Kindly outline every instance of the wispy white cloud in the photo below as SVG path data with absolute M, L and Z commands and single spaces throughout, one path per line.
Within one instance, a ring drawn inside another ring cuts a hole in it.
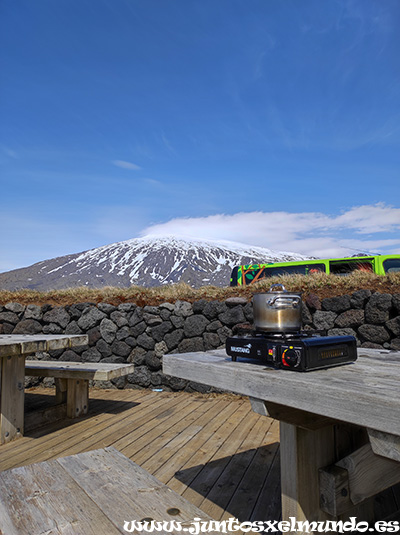
M 177 218 L 164 223 L 149 226 L 142 231 L 141 236 L 148 234 L 159 235 L 169 234 L 190 236 L 198 238 L 230 240 L 274 249 L 290 251 L 317 256 L 344 256 L 359 251 L 387 253 L 400 251 L 400 209 L 378 203 L 379 204 L 353 207 L 342 213 L 334 216 L 318 212 L 291 213 L 287 212 L 243 212 L 230 215 L 223 214 L 194 218 Z
M 170 152 L 175 154 L 176 151 L 175 150 L 170 141 L 167 137 L 163 131 L 161 134 L 161 139 L 162 143 L 166 149 Z
M 124 169 L 133 170 L 141 170 L 141 167 L 133 163 L 127 161 L 121 160 L 114 160 L 112 163 L 116 166 Z
M 157 187 L 162 185 L 162 182 L 158 180 L 150 178 L 145 178 L 144 181 L 145 182 L 150 185 L 153 186 L 157 186 Z
M 376 203 L 378 204 L 355 207 L 333 219 L 333 225 L 343 228 L 352 228 L 358 233 L 364 234 L 366 233 L 389 232 L 395 231 L 400 229 L 400 209 L 387 206 L 383 203 Z
M 4 145 L 0 145 L 0 151 L 5 155 L 11 158 L 17 158 L 18 156 L 16 151 Z

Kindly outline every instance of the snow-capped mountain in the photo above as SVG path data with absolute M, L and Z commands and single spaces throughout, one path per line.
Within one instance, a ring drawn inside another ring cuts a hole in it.
M 52 289 L 61 289 L 80 286 L 95 288 L 106 286 L 128 287 L 132 285 L 137 285 L 150 287 L 183 281 L 194 287 L 209 285 L 228 287 L 232 268 L 236 265 L 243 264 L 299 260 L 308 258 L 294 253 L 273 251 L 265 248 L 249 246 L 244 244 L 226 241 L 215 241 L 173 237 L 147 236 L 142 238 L 132 239 L 100 247 L 80 253 L 60 257 L 40 262 L 28 267 L 0 274 L 0 289 L 13 290 L 27 288 L 44 291 Z

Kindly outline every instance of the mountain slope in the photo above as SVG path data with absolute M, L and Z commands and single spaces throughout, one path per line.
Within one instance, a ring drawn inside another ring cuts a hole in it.
M 202 240 L 172 237 L 146 236 L 146 237 L 115 243 L 79 253 L 60 257 L 40 262 L 28 267 L 0 274 L 0 289 L 11 290 L 26 288 L 44 291 L 52 289 L 62 289 L 71 287 L 84 286 L 93 288 L 107 286 L 127 287 L 137 285 L 150 287 L 183 281 L 194 287 L 207 285 L 228 286 L 231 270 L 235 265 L 243 264 L 285 261 L 306 259 L 306 257 L 293 253 L 272 251 L 265 248 L 248 246 L 234 242 Z

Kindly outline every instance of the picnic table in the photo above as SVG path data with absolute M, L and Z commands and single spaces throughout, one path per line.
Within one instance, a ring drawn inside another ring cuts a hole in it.
M 248 396 L 255 412 L 280 420 L 282 520 L 294 517 L 298 520 L 321 521 L 354 517 L 373 522 L 372 497 L 378 493 L 400 481 L 400 352 L 358 348 L 358 361 L 346 365 L 303 373 L 271 368 L 253 360 L 243 359 L 233 362 L 223 349 L 204 352 L 164 355 L 163 370 L 166 374 Z
M 44 335 L 40 334 L 34 335 L 11 335 L 0 335 L 0 444 L 8 442 L 23 435 L 24 429 L 24 395 L 25 361 L 26 357 L 40 351 L 47 351 L 88 345 L 88 335 Z

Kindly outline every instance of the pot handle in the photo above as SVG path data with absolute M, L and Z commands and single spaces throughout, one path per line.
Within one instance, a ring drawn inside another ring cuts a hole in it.
M 271 306 L 275 306 L 275 308 L 298 308 L 299 304 L 300 304 L 301 298 L 296 296 L 286 296 L 282 295 L 284 296 L 275 296 L 267 301 L 268 305 Z
M 271 285 L 269 292 L 270 290 L 271 292 L 273 288 L 281 288 L 281 290 L 280 291 L 288 293 L 287 292 L 287 291 L 284 285 L 280 283 L 278 283 Z

